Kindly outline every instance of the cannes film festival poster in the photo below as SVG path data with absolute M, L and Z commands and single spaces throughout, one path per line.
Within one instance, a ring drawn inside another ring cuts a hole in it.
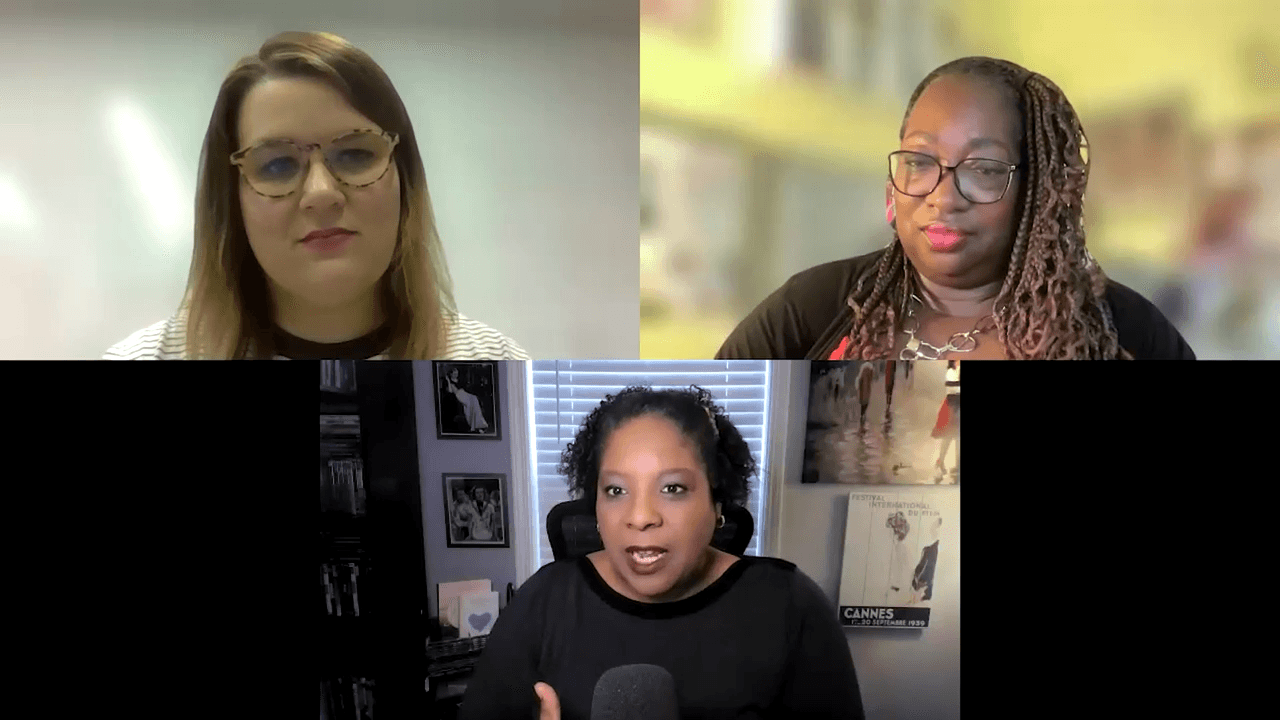
M 802 482 L 860 485 L 958 485 L 960 481 L 960 361 L 816 361 L 811 363 L 809 397 Z
M 885 494 L 851 493 L 849 498 L 842 571 L 839 592 L 839 619 L 843 626 L 919 629 L 928 627 L 931 604 L 934 598 L 934 576 L 940 557 L 947 558 L 947 548 L 940 546 L 941 527 L 948 519 L 936 506 L 936 497 L 928 494 Z

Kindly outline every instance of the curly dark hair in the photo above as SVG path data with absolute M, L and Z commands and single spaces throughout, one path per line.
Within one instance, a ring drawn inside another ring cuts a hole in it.
M 1083 199 L 1088 177 L 1087 140 L 1079 118 L 1063 92 L 1051 80 L 1011 62 L 985 57 L 965 57 L 940 66 L 921 81 L 909 100 L 900 131 L 900 140 L 905 134 L 907 119 L 919 98 L 933 81 L 943 76 L 969 76 L 987 80 L 1006 93 L 1020 118 L 1023 134 L 1020 165 L 1028 169 L 1017 200 L 1017 227 L 1008 269 L 996 300 L 995 325 L 999 341 L 1009 359 L 1133 359 L 1120 345 L 1111 313 L 1104 296 L 1106 277 L 1086 248 L 1083 224 Z M 872 360 L 890 356 L 917 281 L 895 230 L 893 242 L 877 264 L 862 272 L 848 301 L 855 315 L 846 358 Z
M 712 501 L 727 507 L 740 507 L 746 502 L 750 488 L 750 478 L 757 473 L 757 464 L 743 436 L 708 391 L 695 385 L 685 389 L 654 390 L 644 386 L 632 386 L 608 396 L 586 416 L 573 441 L 564 448 L 558 470 L 567 478 L 571 494 L 577 498 L 588 498 L 594 507 L 604 446 L 611 433 L 628 420 L 647 415 L 658 415 L 673 422 L 698 451 L 711 486 Z

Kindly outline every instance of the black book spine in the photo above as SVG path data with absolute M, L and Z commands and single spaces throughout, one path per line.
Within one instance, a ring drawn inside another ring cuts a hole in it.
M 359 564 L 353 566 L 353 596 L 354 614 L 356 617 L 360 617 L 359 596 L 359 588 L 360 584 L 359 579 Z
M 332 476 L 332 461 L 329 461 L 324 468 L 322 475 L 322 485 L 321 490 L 323 499 L 322 504 L 325 511 L 328 511 L 331 507 L 331 494 L 330 487 Z
M 343 699 L 344 718 L 355 718 L 355 710 L 353 704 L 353 699 L 350 690 L 350 682 L 349 678 L 344 677 L 340 687 L 340 692 Z
M 337 616 L 343 616 L 342 597 L 341 570 L 341 566 L 336 563 L 330 567 L 333 579 L 334 593 L 334 598 Z
M 349 591 L 347 579 L 347 568 L 345 563 L 337 565 L 338 578 L 340 591 L 339 596 L 339 603 L 342 615 L 348 615 L 350 606 L 349 601 Z
M 344 463 L 343 469 L 344 483 L 345 484 L 349 501 L 348 506 L 348 511 L 353 517 L 356 513 L 356 503 L 357 503 L 353 464 L 350 460 Z
M 348 563 L 347 573 L 348 581 L 348 588 L 349 592 L 348 599 L 349 604 L 348 609 L 352 616 L 356 616 L 356 595 L 355 572 L 355 565 L 352 563 Z
M 326 593 L 326 597 L 328 604 L 328 614 L 332 616 L 336 614 L 335 600 L 332 569 L 332 565 L 325 565 Z
M 357 516 L 364 516 L 366 509 L 366 496 L 363 481 L 362 462 L 357 459 L 351 461 L 353 472 L 353 476 L 356 488 L 356 512 Z
M 320 470 L 320 497 L 321 513 L 325 512 L 328 508 L 326 487 L 327 481 L 327 467 L 322 463 Z
M 355 704 L 354 687 L 354 680 L 349 677 L 344 679 L 343 690 L 344 700 L 347 707 L 347 717 L 353 719 L 358 717 L 358 711 Z

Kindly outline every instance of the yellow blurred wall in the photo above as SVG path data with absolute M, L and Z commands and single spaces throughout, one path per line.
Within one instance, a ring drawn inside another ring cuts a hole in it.
M 1184 93 L 1192 103 L 1195 122 L 1211 130 L 1276 115 L 1280 94 L 1280 0 L 936 0 L 935 7 L 952 15 L 966 44 L 1028 66 L 1057 81 L 1083 115 L 1091 115 L 1150 96 Z M 723 133 L 787 156 L 855 170 L 879 171 L 886 142 L 894 137 L 903 109 L 825 82 L 753 66 L 743 51 L 757 41 L 750 26 L 766 3 L 755 0 L 721 0 L 709 40 L 693 41 L 646 24 L 641 27 L 640 101 L 642 114 L 652 121 L 676 121 Z M 1270 53 L 1270 81 L 1255 79 L 1268 73 L 1257 52 L 1247 53 L 1252 42 Z
M 896 136 L 901 109 L 817 79 L 770 71 L 752 63 L 743 51 L 755 42 L 749 21 L 756 17 L 750 10 L 764 6 L 745 4 L 739 1 L 717 3 L 717 20 L 708 42 L 693 41 L 663 29 L 642 24 L 640 39 L 640 98 L 642 115 L 659 122 L 674 121 L 725 134 L 786 157 L 803 157 L 817 164 L 861 171 L 882 169 L 885 142 Z
M 1154 98 L 1186 98 L 1193 124 L 1206 131 L 1230 130 L 1255 120 L 1280 118 L 1280 0 L 933 0 L 936 11 L 951 14 L 963 47 L 1016 61 L 1055 80 L 1086 119 L 1132 108 Z M 881 173 L 886 146 L 894 143 L 903 108 L 814 79 L 753 66 L 748 55 L 755 38 L 750 27 L 769 0 L 719 0 L 711 33 L 697 42 L 642 23 L 640 85 L 642 122 L 691 126 L 725 135 L 791 160 L 800 159 L 839 171 Z M 1091 234 L 1091 245 L 1102 262 L 1124 260 L 1164 269 L 1177 262 L 1179 245 L 1185 238 L 1186 208 L 1122 207 L 1111 213 L 1105 230 Z M 642 357 L 706 357 L 720 344 L 722 319 L 710 319 L 701 325 L 642 323 Z
M 1280 47 L 1280 0 L 962 0 L 948 4 L 959 9 L 957 20 L 967 34 L 997 53 L 1050 77 L 1063 88 L 1084 117 L 1115 107 L 1125 107 L 1145 97 L 1185 94 L 1191 102 L 1195 122 L 1208 130 L 1229 127 L 1280 114 Z M 1258 52 L 1250 47 L 1254 43 L 1269 49 L 1272 78 L 1258 80 Z

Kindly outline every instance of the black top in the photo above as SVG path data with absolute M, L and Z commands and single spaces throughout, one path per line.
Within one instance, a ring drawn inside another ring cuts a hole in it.
M 838 622 L 836 609 L 817 585 L 789 562 L 769 558 L 743 557 L 707 588 L 688 598 L 670 603 L 641 603 L 622 596 L 607 585 L 588 557 L 554 562 L 542 568 L 520 589 L 497 621 L 468 686 L 460 714 L 461 720 L 525 720 L 536 717 L 535 682 L 547 682 L 559 696 L 563 720 L 589 720 L 595 684 L 607 670 L 625 665 L 650 664 L 665 668 L 675 679 L 682 720 L 792 718 L 859 720 L 864 718 L 858 685 L 847 640 Z
M 827 360 L 852 328 L 852 312 L 846 302 L 858 277 L 868 266 L 878 262 L 885 249 L 861 256 L 823 264 L 796 274 L 755 308 L 733 331 L 716 354 L 716 359 L 794 359 Z M 1105 293 L 1117 328 L 1119 344 L 1137 359 L 1195 360 L 1195 354 L 1176 329 L 1152 303 L 1124 285 L 1108 279 Z
M 388 322 L 370 333 L 351 340 L 339 343 L 320 343 L 303 339 L 291 334 L 275 325 L 272 330 L 272 336 L 275 343 L 277 356 L 295 360 L 306 360 L 340 358 L 373 358 L 386 351 L 390 345 L 394 329 L 392 324 Z

